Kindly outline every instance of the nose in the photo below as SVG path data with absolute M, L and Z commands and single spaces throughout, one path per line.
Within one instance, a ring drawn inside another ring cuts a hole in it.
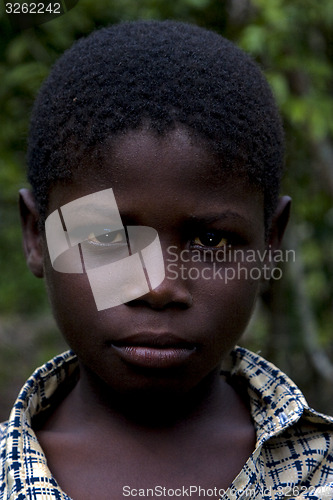
M 145 306 L 157 310 L 161 310 L 169 308 L 182 309 L 187 309 L 191 307 L 193 303 L 193 298 L 184 281 L 180 278 L 172 279 L 166 275 L 165 278 L 161 284 L 144 295 L 127 303 L 130 306 Z
M 156 310 L 161 310 L 169 308 L 180 309 L 187 309 L 192 306 L 193 300 L 189 287 L 190 284 L 188 280 L 183 279 L 180 273 L 172 271 L 166 264 L 167 260 L 167 249 L 173 241 L 164 234 L 159 233 L 159 240 L 163 256 L 162 263 L 153 259 L 154 266 L 157 263 L 163 265 L 165 273 L 163 281 L 157 280 L 150 280 L 154 275 L 154 267 L 146 267 L 145 272 L 150 291 L 145 294 L 127 302 L 126 304 L 132 306 L 142 306 L 149 307 Z M 145 266 L 150 261 L 145 260 Z

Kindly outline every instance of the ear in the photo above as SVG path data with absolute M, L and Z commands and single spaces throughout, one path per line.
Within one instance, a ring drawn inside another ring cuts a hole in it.
M 38 228 L 38 220 L 39 216 L 33 195 L 28 189 L 22 189 L 18 192 L 20 196 L 19 200 L 19 204 L 23 237 L 23 247 L 28 267 L 36 277 L 43 277 L 43 252 L 42 237 Z
M 282 241 L 288 222 L 290 213 L 291 203 L 291 198 L 288 196 L 284 196 L 279 198 L 278 205 L 272 220 L 270 233 L 268 243 L 273 251 L 279 249 L 281 245 Z

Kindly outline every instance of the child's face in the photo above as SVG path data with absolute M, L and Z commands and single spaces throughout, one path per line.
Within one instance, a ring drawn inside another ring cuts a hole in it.
M 86 274 L 69 274 L 58 272 L 53 269 L 45 246 L 43 267 L 50 299 L 57 322 L 72 349 L 78 354 L 81 363 L 110 386 L 122 392 L 132 389 L 162 387 L 182 391 L 194 387 L 210 373 L 217 372 L 221 361 L 238 341 L 249 320 L 260 285 L 260 279 L 251 279 L 250 272 L 257 263 L 239 261 L 243 271 L 239 271 L 232 257 L 234 250 L 263 252 L 265 247 L 263 195 L 244 180 L 214 174 L 218 166 L 213 156 L 201 145 L 191 140 L 185 131 L 177 130 L 159 138 L 147 132 L 132 132 L 114 141 L 109 151 L 105 151 L 101 165 L 66 186 L 55 186 L 50 195 L 49 213 L 69 202 L 94 192 L 112 187 L 124 226 L 150 226 L 158 232 L 165 261 L 166 278 L 156 289 L 130 302 L 98 312 Z M 226 245 L 231 249 L 228 263 L 221 262 Z M 203 252 L 209 249 L 219 258 L 211 258 L 211 252 L 206 259 Z

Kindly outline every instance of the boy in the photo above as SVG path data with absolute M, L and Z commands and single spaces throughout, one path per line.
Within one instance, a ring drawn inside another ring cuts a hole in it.
M 57 323 L 72 350 L 58 357 L 36 371 L 21 392 L 8 422 L 2 426 L 2 459 L 1 499 L 119 499 L 125 497 L 208 497 L 228 499 L 333 498 L 333 420 L 310 409 L 299 390 L 283 373 L 260 357 L 236 345 L 249 320 L 258 294 L 263 267 L 269 264 L 240 256 L 264 255 L 265 249 L 278 249 L 289 215 L 290 198 L 278 196 L 283 159 L 283 132 L 271 93 L 257 66 L 235 46 L 218 35 L 190 25 L 168 21 L 126 23 L 99 31 L 76 44 L 57 62 L 36 101 L 31 124 L 28 158 L 31 192 L 22 189 L 20 201 L 26 258 L 29 268 L 38 277 L 45 277 L 48 294 Z

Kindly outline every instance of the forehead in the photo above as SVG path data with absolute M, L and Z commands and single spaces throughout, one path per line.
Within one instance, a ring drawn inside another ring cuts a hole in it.
M 144 183 L 147 187 L 147 181 L 152 189 L 156 185 L 166 187 L 176 179 L 178 186 L 184 180 L 191 180 L 191 184 L 199 183 L 203 178 L 212 180 L 212 187 L 216 186 L 216 177 L 218 160 L 210 151 L 204 139 L 197 138 L 185 129 L 178 128 L 160 136 L 155 132 L 147 130 L 130 131 L 123 135 L 112 138 L 102 147 L 101 155 L 102 159 L 98 170 L 99 182 L 105 177 L 105 181 L 109 182 L 111 178 L 113 183 L 127 188 L 132 184 L 139 185 Z M 90 177 L 90 168 L 86 175 Z
M 121 213 L 134 213 L 143 207 L 152 208 L 157 213 L 161 211 L 175 215 L 184 213 L 184 217 L 197 214 L 232 209 L 248 216 L 250 212 L 260 225 L 264 223 L 263 194 L 243 177 L 224 169 L 223 158 L 217 158 L 210 150 L 208 145 L 204 140 L 193 136 L 187 130 L 178 128 L 160 136 L 148 130 L 131 131 L 112 139 L 103 146 L 98 164 L 88 164 L 88 168 L 78 170 L 70 189 L 62 189 L 52 198 L 56 198 L 59 205 L 88 194 L 112 187 Z
M 197 184 L 204 188 L 203 184 L 213 190 L 229 181 L 230 185 L 247 184 L 247 189 L 253 190 L 253 186 L 246 182 L 244 175 L 237 175 L 241 171 L 236 165 L 231 169 L 227 168 L 223 158 L 218 158 L 212 151 L 205 139 L 193 134 L 185 128 L 178 128 L 162 135 L 150 130 L 137 130 L 129 131 L 122 135 L 110 138 L 101 148 L 99 164 L 92 164 L 89 158 L 87 166 L 76 175 L 76 181 L 91 182 L 96 181 L 109 183 L 112 178 L 112 184 L 125 184 L 127 188 L 132 184 L 148 183 L 152 188 L 156 183 L 160 188 L 162 183 L 166 186 L 176 179 L 178 185 L 184 180 L 191 180 L 191 186 Z

